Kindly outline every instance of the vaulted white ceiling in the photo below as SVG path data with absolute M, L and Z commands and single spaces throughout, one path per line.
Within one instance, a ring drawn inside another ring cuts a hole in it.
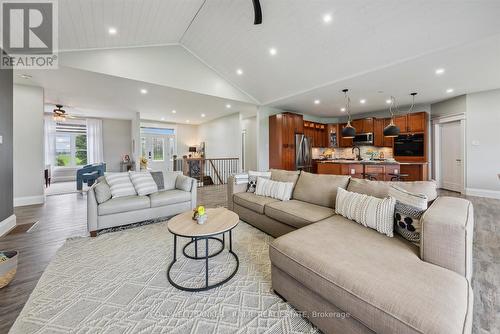
M 396 95 L 401 104 L 408 103 L 410 91 L 419 91 L 418 102 L 429 103 L 466 93 L 500 87 L 500 19 L 500 1 L 484 0 L 427 1 L 387 0 L 376 1 L 370 0 L 262 0 L 263 25 L 254 26 L 252 0 L 94 0 L 59 0 L 60 49 L 65 50 L 77 50 L 123 48 L 177 43 L 229 86 L 236 87 L 234 95 L 223 95 L 215 89 L 201 92 L 210 95 L 304 112 L 320 116 L 336 116 L 341 114 L 342 96 L 339 91 L 344 87 L 351 88 L 354 112 L 365 112 L 382 108 L 390 95 Z M 184 78 L 181 73 L 190 69 L 181 67 L 176 77 L 170 77 L 162 82 L 146 80 L 151 83 L 198 92 L 192 84 L 179 85 Z M 446 69 L 445 74 L 438 77 L 433 73 L 438 66 Z M 118 72 L 101 69 L 97 72 L 120 76 Z M 325 24 L 323 17 L 326 13 L 332 16 L 331 22 Z M 117 28 L 117 34 L 112 36 L 107 33 L 110 27 Z M 269 54 L 270 47 L 278 51 L 275 57 Z M 134 80 L 144 80 L 144 78 L 122 75 Z M 364 105 L 358 103 L 361 98 L 368 100 Z M 453 93 L 445 93 L 448 88 L 454 88 Z M 243 70 L 243 76 L 236 73 L 237 69 Z M 313 103 L 315 99 L 322 101 L 317 106 Z M 85 67 L 74 63 L 73 67 Z

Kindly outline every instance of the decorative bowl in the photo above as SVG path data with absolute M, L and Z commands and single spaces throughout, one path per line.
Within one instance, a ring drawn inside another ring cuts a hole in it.
M 0 262 L 0 288 L 7 286 L 13 279 L 15 275 L 17 270 L 18 258 L 18 251 L 1 251 L 8 259 Z

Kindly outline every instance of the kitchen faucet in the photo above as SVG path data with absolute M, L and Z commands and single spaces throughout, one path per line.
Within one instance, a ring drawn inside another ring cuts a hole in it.
M 361 159 L 362 161 L 361 157 L 360 148 L 358 146 L 354 146 L 352 149 L 352 153 L 354 154 L 355 153 L 355 149 L 359 150 L 358 151 L 358 154 L 356 156 L 356 160 L 360 161 Z

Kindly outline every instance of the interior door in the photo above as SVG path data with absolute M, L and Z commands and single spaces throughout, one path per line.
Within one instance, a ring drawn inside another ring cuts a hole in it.
M 455 122 L 443 123 L 440 128 L 441 136 L 440 148 L 441 154 L 441 168 L 442 188 L 453 191 L 462 192 L 464 188 L 463 163 L 463 141 L 460 121 L 453 121 Z
M 175 135 L 151 134 L 143 134 L 141 135 L 142 149 L 142 156 L 145 156 L 148 160 L 148 168 L 155 171 L 172 171 L 173 167 L 173 157 L 175 146 Z

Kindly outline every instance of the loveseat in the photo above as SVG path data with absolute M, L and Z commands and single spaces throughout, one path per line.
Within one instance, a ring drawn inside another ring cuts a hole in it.
M 100 177 L 94 185 L 90 187 L 87 193 L 87 220 L 88 230 L 91 236 L 95 236 L 98 230 L 134 223 L 156 218 L 172 216 L 195 208 L 197 199 L 197 184 L 196 180 L 188 177 L 190 183 L 188 188 L 184 190 L 176 188 L 176 182 L 178 177 L 187 178 L 178 172 L 174 172 L 162 171 L 163 189 L 149 195 L 145 196 L 134 195 L 109 199 L 103 202 L 99 203 L 96 193 L 96 188 L 101 183 L 106 181 L 104 177 Z
M 470 282 L 472 273 L 473 209 L 471 203 L 463 198 L 438 197 L 434 181 L 416 182 L 389 182 L 354 179 L 347 176 L 325 175 L 272 170 L 271 178 L 278 181 L 295 182 L 292 199 L 286 202 L 246 192 L 246 184 L 236 184 L 232 178 L 228 182 L 228 206 L 244 221 L 275 237 L 270 246 L 269 251 L 272 268 L 272 289 L 311 320 L 313 324 L 326 333 L 471 333 L 473 296 Z M 337 187 L 381 198 L 387 197 L 391 183 L 412 192 L 425 194 L 431 205 L 421 218 L 422 226 L 420 245 L 416 245 L 397 235 L 391 238 L 334 213 Z

